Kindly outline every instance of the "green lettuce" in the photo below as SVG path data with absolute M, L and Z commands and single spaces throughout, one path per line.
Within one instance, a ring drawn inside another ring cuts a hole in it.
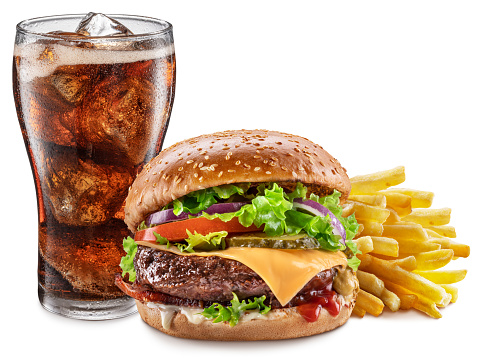
M 235 195 L 239 195 L 243 197 L 247 197 L 246 193 L 250 186 L 250 183 L 244 183 L 240 184 L 229 184 L 195 191 L 173 201 L 173 210 L 175 215 L 178 215 L 183 212 L 194 214 L 198 213 L 217 203 L 219 199 L 227 200 Z
M 264 226 L 263 231 L 270 236 L 279 236 L 285 234 L 295 235 L 304 230 L 309 236 L 318 240 L 321 248 L 331 251 L 345 250 L 345 245 L 340 241 L 341 237 L 332 233 L 333 229 L 329 215 L 318 216 L 294 209 L 292 201 L 296 198 L 306 199 L 307 189 L 303 184 L 297 183 L 296 188 L 293 192 L 286 194 L 283 188 L 276 183 L 262 184 L 257 187 L 257 196 L 253 198 L 251 203 L 245 205 L 236 212 L 210 215 L 204 212 L 200 215 L 211 220 L 217 218 L 227 222 L 236 217 L 243 226 L 248 227 L 252 225 L 259 227 Z M 354 216 L 347 218 L 342 218 L 342 208 L 339 204 L 340 193 L 336 191 L 331 195 L 321 198 L 315 195 L 311 195 L 311 199 L 328 208 L 341 222 L 346 229 L 347 238 L 352 239 L 357 231 L 358 225 Z
M 180 243 L 176 244 L 181 252 L 187 251 L 192 253 L 196 251 L 209 251 L 217 249 L 225 249 L 225 239 L 228 234 L 227 231 L 212 232 L 206 235 L 199 234 L 195 231 L 193 235 L 189 230 L 186 230 L 188 236 L 185 240 L 187 244 Z
M 244 300 L 240 302 L 237 295 L 233 292 L 233 298 L 231 301 L 231 306 L 225 307 L 218 303 L 214 303 L 209 307 L 204 309 L 200 314 L 215 323 L 227 321 L 231 327 L 235 326 L 238 323 L 241 316 L 245 311 L 252 310 L 256 310 L 260 312 L 260 314 L 267 314 L 271 309 L 271 307 L 264 304 L 266 297 L 265 295 L 261 297 L 255 297 L 254 300 Z
M 120 266 L 122 270 L 122 277 L 129 273 L 129 281 L 133 282 L 136 278 L 136 274 L 133 262 L 135 255 L 137 251 L 137 245 L 134 240 L 134 239 L 129 236 L 123 239 L 123 247 L 126 254 L 125 256 L 121 258 Z

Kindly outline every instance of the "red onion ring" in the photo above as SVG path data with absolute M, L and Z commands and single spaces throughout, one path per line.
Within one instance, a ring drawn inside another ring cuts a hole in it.
M 300 198 L 298 198 L 293 201 L 294 208 L 299 208 L 307 211 L 314 215 L 324 217 L 328 214 L 331 220 L 331 224 L 333 227 L 333 234 L 341 236 L 342 240 L 341 242 L 345 245 L 346 235 L 345 229 L 338 218 L 328 209 L 315 201 L 311 200 L 303 200 Z
M 148 226 L 152 224 L 158 225 L 169 222 L 188 219 L 193 216 L 195 217 L 200 216 L 202 212 L 196 214 L 190 214 L 183 212 L 177 216 L 174 214 L 173 209 L 168 209 L 159 211 L 148 216 L 144 223 Z M 217 203 L 202 211 L 210 215 L 217 213 L 218 214 L 233 212 L 237 211 L 244 205 L 248 202 L 236 202 L 232 203 Z

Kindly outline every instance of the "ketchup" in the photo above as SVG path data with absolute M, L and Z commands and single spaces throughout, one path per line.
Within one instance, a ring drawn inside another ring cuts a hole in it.
M 301 302 L 298 306 L 298 310 L 305 320 L 309 322 L 314 322 L 318 319 L 321 309 L 324 308 L 334 317 L 338 315 L 340 311 L 340 305 L 337 301 L 337 294 L 335 291 L 325 288 L 324 289 L 311 291 L 310 293 L 305 295 L 301 300 Z

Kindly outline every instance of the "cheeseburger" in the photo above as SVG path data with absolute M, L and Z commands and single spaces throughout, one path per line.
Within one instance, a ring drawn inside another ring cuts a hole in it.
M 146 323 L 169 335 L 186 338 L 217 340 L 266 340 L 302 337 L 329 331 L 345 323 L 351 314 L 358 291 L 356 247 L 351 240 L 359 228 L 354 216 L 343 218 L 341 204 L 349 195 L 350 183 L 344 167 L 321 147 L 304 138 L 279 132 L 262 130 L 221 132 L 197 137 L 180 142 L 163 151 L 146 165 L 134 182 L 127 197 L 125 209 L 125 222 L 135 235 L 124 239 L 125 256 L 121 260 L 122 275 L 116 275 L 116 285 L 136 301 L 139 313 Z

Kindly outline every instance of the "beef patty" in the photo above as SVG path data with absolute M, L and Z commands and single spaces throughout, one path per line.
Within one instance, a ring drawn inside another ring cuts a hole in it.
M 267 302 L 274 305 L 278 302 L 270 289 L 261 277 L 247 266 L 237 261 L 214 256 L 203 257 L 197 256 L 183 256 L 139 245 L 134 260 L 136 275 L 135 287 L 162 293 L 179 298 L 192 299 L 209 302 L 222 302 L 231 300 L 233 292 L 241 299 L 266 295 Z M 296 300 L 313 291 L 325 288 L 331 289 L 332 283 L 336 270 L 332 268 L 319 273 L 310 281 L 304 287 L 291 302 L 288 306 L 295 306 Z

